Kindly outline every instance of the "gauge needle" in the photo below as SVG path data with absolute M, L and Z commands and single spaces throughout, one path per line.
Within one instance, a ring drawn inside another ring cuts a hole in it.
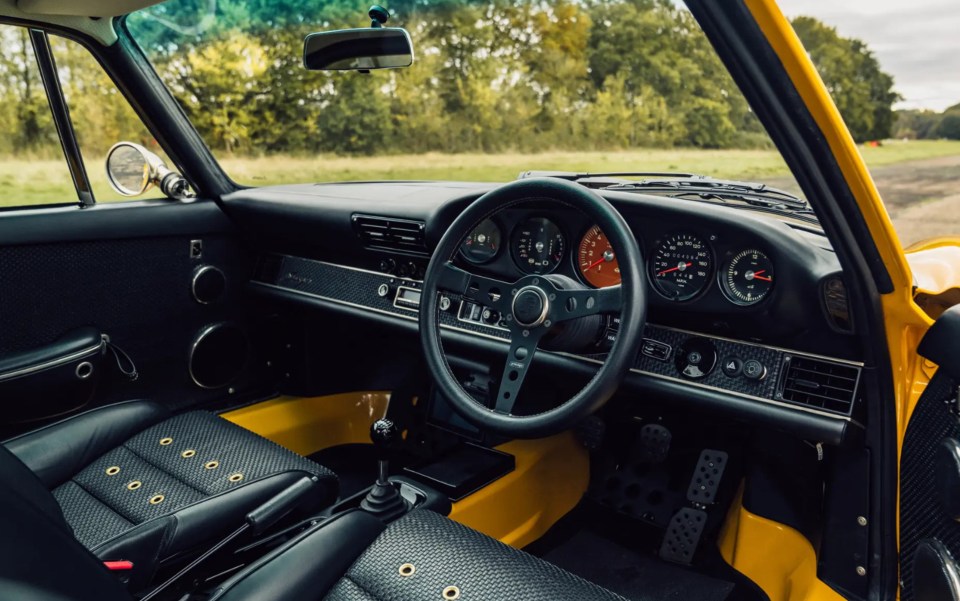
M 766 276 L 762 276 L 761 274 L 765 273 L 766 270 L 761 270 L 753 273 L 753 279 L 758 279 L 764 281 L 771 282 L 773 278 Z
M 682 268 L 688 267 L 692 266 L 692 262 L 688 262 L 681 265 L 658 272 L 657 276 L 661 276 L 671 272 L 680 270 Z

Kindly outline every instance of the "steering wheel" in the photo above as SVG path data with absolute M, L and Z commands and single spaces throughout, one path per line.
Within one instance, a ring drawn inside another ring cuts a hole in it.
M 636 359 L 646 315 L 646 293 L 641 269 L 642 260 L 636 239 L 622 216 L 598 193 L 578 184 L 557 178 L 533 178 L 519 180 L 494 189 L 477 199 L 458 216 L 440 240 L 425 272 L 419 318 L 421 343 L 428 367 L 440 390 L 462 417 L 478 427 L 514 437 L 539 437 L 561 432 L 601 407 L 612 397 Z M 454 265 L 453 261 L 463 240 L 483 220 L 505 209 L 532 200 L 543 201 L 577 209 L 593 220 L 607 236 L 618 259 L 622 282 L 619 286 L 597 289 L 587 288 L 568 278 L 546 275 L 527 275 L 512 283 L 471 273 Z M 542 413 L 522 416 L 512 413 L 519 391 L 543 337 L 555 324 L 618 311 L 622 314 L 619 332 L 603 365 L 579 393 L 563 403 Z M 494 408 L 489 408 L 477 402 L 461 385 L 453 373 L 443 351 L 440 335 L 438 296 L 441 291 L 490 307 L 501 314 L 510 334 L 510 345 Z

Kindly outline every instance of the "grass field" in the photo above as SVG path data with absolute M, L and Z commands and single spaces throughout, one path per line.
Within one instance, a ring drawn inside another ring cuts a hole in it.
M 259 186 L 285 183 L 357 180 L 412 179 L 440 179 L 470 181 L 509 181 L 525 170 L 614 171 L 684 171 L 735 179 L 767 179 L 788 175 L 786 167 L 776 151 L 746 150 L 641 149 L 628 151 L 588 152 L 555 151 L 533 154 L 433 154 L 368 157 L 343 157 L 333 156 L 299 157 L 277 156 L 261 158 L 222 157 L 221 162 L 227 173 L 240 183 Z M 74 201 L 76 195 L 63 162 L 54 160 L 27 160 L 9 157 L 0 160 L 0 206 L 4 207 Z M 861 151 L 871 168 L 929 158 L 960 155 L 960 141 L 894 141 L 877 148 L 862 147 Z M 102 202 L 122 199 L 107 187 L 102 163 L 87 165 L 97 199 Z

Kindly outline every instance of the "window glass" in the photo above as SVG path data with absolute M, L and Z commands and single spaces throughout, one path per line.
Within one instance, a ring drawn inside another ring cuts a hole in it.
M 78 202 L 78 196 L 63 154 L 27 29 L 18 26 L 0 25 L 0 208 L 48 204 Z
M 162 197 L 162 193 L 155 187 L 138 197 L 133 198 L 120 195 L 108 183 L 105 166 L 106 155 L 112 145 L 121 141 L 130 141 L 141 145 L 163 158 L 167 165 L 173 167 L 168 158 L 119 90 L 95 58 L 86 48 L 75 41 L 50 34 L 50 43 L 57 66 L 62 89 L 69 108 L 75 132 L 96 202 L 105 202 Z

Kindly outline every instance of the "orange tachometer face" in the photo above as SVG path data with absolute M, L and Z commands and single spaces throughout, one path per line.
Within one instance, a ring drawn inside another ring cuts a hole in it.
M 585 280 L 590 284 L 598 288 L 613 286 L 621 283 L 621 277 L 618 262 L 612 247 L 604 233 L 600 230 L 599 226 L 593 226 L 584 235 L 579 245 L 578 256 L 578 267 Z

